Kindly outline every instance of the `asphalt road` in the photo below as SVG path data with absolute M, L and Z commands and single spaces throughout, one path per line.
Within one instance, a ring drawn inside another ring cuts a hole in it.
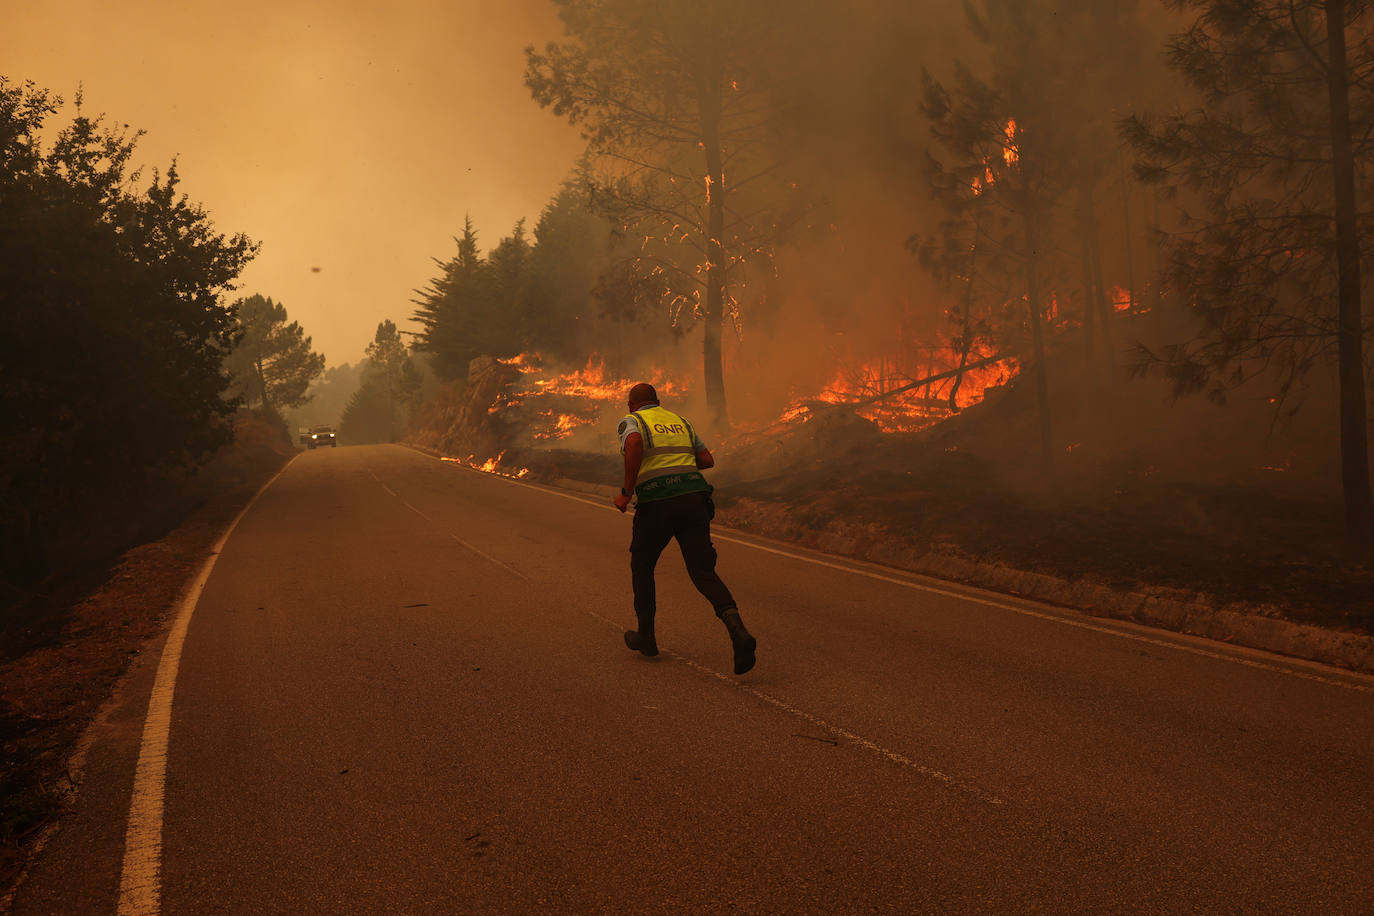
M 776 913 L 1089 911 L 1374 912 L 1374 679 L 956 587 L 717 531 L 720 567 L 760 645 L 756 671 L 732 677 L 727 634 L 692 588 L 673 547 L 660 563 L 659 659 L 626 651 L 620 633 L 630 622 L 627 518 L 594 501 L 470 471 L 397 446 L 312 451 L 297 458 L 241 520 L 208 581 L 186 635 L 172 709 L 162 824 L 160 908 L 167 913 L 694 912 Z M 88 751 L 81 805 L 48 846 L 14 902 L 15 913 L 115 911 L 133 777 L 155 658 L 136 670 Z

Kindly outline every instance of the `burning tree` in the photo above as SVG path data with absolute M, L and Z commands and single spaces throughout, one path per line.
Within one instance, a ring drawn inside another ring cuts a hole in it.
M 942 227 L 944 237 L 938 242 L 915 242 L 924 252 L 924 260 L 949 276 L 960 276 L 965 284 L 959 342 L 962 365 L 979 338 L 998 338 L 998 344 L 1017 346 L 1021 322 L 1011 311 L 1024 297 L 1037 395 L 1042 462 L 1050 467 L 1052 434 L 1045 341 L 1045 308 L 1041 293 L 1044 276 L 1045 224 L 1059 190 L 1056 171 L 1047 167 L 1035 140 L 1048 134 L 1032 119 L 1030 130 L 1007 112 L 1014 110 L 1024 118 L 1027 112 L 961 67 L 957 70 L 954 95 L 933 79 L 928 79 L 924 110 L 931 120 L 933 137 L 951 158 L 949 166 L 932 156 L 930 163 L 932 187 L 952 214 Z M 973 309 L 985 290 L 999 311 L 975 329 Z
M 1357 208 L 1356 191 L 1374 163 L 1374 97 L 1368 81 L 1374 58 L 1370 5 L 1342 0 L 1169 0 L 1172 8 L 1197 12 L 1193 26 L 1170 44 L 1171 62 L 1203 96 L 1200 108 L 1158 119 L 1131 118 L 1122 131 L 1142 156 L 1141 176 L 1201 204 L 1199 213 L 1184 212 L 1182 228 L 1170 238 L 1169 279 L 1204 324 L 1198 338 L 1156 353 L 1140 349 L 1139 369 L 1162 366 L 1180 394 L 1208 389 L 1218 399 L 1258 370 L 1277 370 L 1281 399 L 1314 365 L 1335 363 L 1338 371 L 1342 477 L 1346 528 L 1358 540 L 1374 536 L 1369 477 L 1360 252 L 1369 242 L 1369 218 Z
M 631 269 L 638 282 L 625 287 L 669 298 L 675 323 L 684 307 L 704 323 L 703 364 L 706 399 L 721 423 L 726 422 L 726 399 L 722 360 L 723 321 L 727 314 L 738 320 L 741 270 L 749 261 L 765 257 L 776 224 L 775 211 L 752 194 L 777 170 L 767 151 L 773 110 L 754 63 L 773 30 L 772 4 L 701 0 L 556 0 L 571 42 L 550 45 L 541 53 L 529 48 L 526 81 L 536 101 L 583 127 L 590 154 L 605 173 L 596 183 L 597 200 L 633 240 L 643 239 Z
M 944 204 L 947 216 L 935 232 L 909 241 L 925 266 L 957 292 L 959 303 L 953 314 L 961 368 L 980 351 L 1029 347 L 1036 386 L 1043 462 L 1049 467 L 1052 433 L 1046 354 L 1050 322 L 1065 324 L 1062 291 L 1070 285 L 1072 259 L 1065 256 L 1073 240 L 1081 252 L 1082 320 L 1088 364 L 1093 366 L 1096 336 L 1110 363 L 1112 356 L 1111 318 L 1114 311 L 1105 292 L 1097 195 L 1120 148 L 1111 131 L 1109 111 L 1127 102 L 1140 77 L 1128 64 L 1143 41 L 1133 2 L 1105 5 L 1085 2 L 1048 4 L 1023 0 L 986 0 L 978 6 L 967 5 L 970 26 L 991 53 L 987 79 L 957 63 L 950 89 L 927 73 L 923 106 L 938 152 L 929 156 L 928 175 L 934 196 Z

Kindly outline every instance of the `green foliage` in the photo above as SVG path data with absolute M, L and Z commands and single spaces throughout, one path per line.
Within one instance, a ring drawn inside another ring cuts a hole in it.
M 1021 349 L 1027 341 L 1024 312 L 1019 303 L 1026 292 L 1026 263 L 1033 259 L 1042 283 L 1064 305 L 1085 244 L 1095 244 L 1100 221 L 1094 199 L 1122 154 L 1110 113 L 1148 94 L 1152 73 L 1143 63 L 1147 42 L 1133 1 L 1109 4 L 1042 0 L 982 0 L 966 7 L 971 29 L 988 50 L 988 63 L 978 72 L 957 62 L 947 85 L 926 73 L 921 109 L 931 123 L 932 151 L 927 154 L 926 178 L 945 215 L 934 231 L 911 237 L 909 244 L 927 269 L 956 294 L 960 303 L 950 314 L 957 327 L 956 347 Z
M 523 315 L 529 347 L 555 360 L 582 361 L 602 344 L 598 330 L 600 325 L 592 291 L 617 254 L 607 219 L 592 212 L 586 186 L 567 182 L 545 208 L 534 229 L 534 243 L 526 262 L 527 278 L 523 286 Z
M 299 407 L 288 411 L 285 416 L 293 428 L 323 425 L 337 426 L 349 399 L 360 387 L 365 363 L 361 362 L 326 368 L 323 373 L 314 380 L 307 392 L 307 401 Z
M 325 358 L 311 350 L 311 338 L 306 336 L 298 322 L 287 323 L 287 310 L 283 305 L 259 294 L 235 301 L 233 308 L 238 330 L 237 344 L 224 362 L 233 380 L 232 390 L 250 404 L 256 403 L 273 409 L 296 408 L 308 401 L 307 391 L 312 381 L 324 371 Z
M 1156 352 L 1139 349 L 1136 371 L 1162 368 L 1180 395 L 1204 390 L 1216 400 L 1260 370 L 1275 372 L 1280 397 L 1286 397 L 1313 367 L 1335 363 L 1338 329 L 1335 203 L 1331 173 L 1332 139 L 1328 92 L 1324 0 L 1170 0 L 1171 7 L 1196 13 L 1194 24 L 1170 43 L 1170 62 L 1198 92 L 1202 102 L 1197 108 L 1159 117 L 1137 116 L 1122 122 L 1121 131 L 1140 156 L 1139 173 L 1181 203 L 1181 227 L 1168 238 L 1167 280 L 1178 298 L 1202 321 L 1202 331 L 1195 338 Z M 1350 98 L 1357 174 L 1363 188 L 1374 166 L 1374 95 L 1366 75 L 1374 64 L 1371 14 L 1366 4 L 1350 4 L 1352 22 L 1347 31 Z M 1368 212 L 1359 218 L 1360 248 L 1367 253 L 1373 240 Z
M 397 442 L 404 429 L 405 419 L 395 403 L 389 399 L 381 387 L 364 385 L 350 397 L 340 421 L 339 434 L 341 441 L 350 444 Z
M 81 520 L 82 509 L 107 495 L 128 490 L 152 470 L 192 462 L 229 438 L 222 359 L 232 342 L 233 320 L 221 299 L 253 254 L 256 246 L 242 234 L 228 238 L 216 232 L 203 210 L 180 193 L 176 163 L 137 190 L 138 173 L 127 173 L 138 137 L 83 114 L 78 96 L 75 116 L 44 150 L 41 133 L 62 102 L 30 84 L 14 85 L 0 76 L 0 495 L 0 513 L 6 532 L 5 572 L 35 573 L 42 567 L 41 547 Z
M 570 41 L 527 52 L 526 82 L 536 102 L 582 127 L 590 158 L 602 173 L 593 182 L 593 202 L 633 243 L 631 269 L 650 282 L 623 285 L 622 292 L 659 292 L 667 298 L 673 322 L 684 316 L 703 321 L 705 387 L 708 400 L 723 420 L 725 405 L 720 339 L 724 316 L 738 320 L 748 264 L 770 260 L 782 221 L 776 122 L 777 107 L 760 66 L 777 36 L 776 19 L 786 8 L 769 2 L 735 3 L 722 0 L 556 0 Z
M 366 349 L 368 361 L 363 374 L 363 386 L 379 387 L 392 401 L 408 410 L 414 403 L 422 383 L 421 373 L 407 349 L 395 324 L 388 319 L 379 324 L 373 341 Z
M 416 348 L 432 355 L 435 371 L 444 379 L 466 379 L 469 361 L 479 355 L 510 356 L 526 348 L 526 325 L 521 312 L 522 289 L 529 246 L 521 220 L 510 236 L 501 240 L 487 258 L 478 250 L 477 235 L 470 218 L 466 218 L 463 236 L 456 238 L 458 253 L 447 262 L 438 262 L 442 272 L 414 301 L 418 308 L 412 316 L 422 327 Z
M 606 218 L 593 210 L 583 175 L 567 181 L 542 212 L 529 241 L 521 223 L 485 257 L 478 249 L 476 229 L 468 218 L 454 258 L 438 263 L 442 271 L 414 301 L 417 307 L 412 316 L 421 326 L 414 349 L 429 356 L 435 375 L 446 380 L 466 380 L 469 362 L 480 354 L 503 358 L 531 350 L 556 361 L 582 363 L 595 351 L 615 359 L 615 345 L 646 339 L 651 325 L 664 337 L 655 315 L 640 308 L 645 290 L 629 286 L 639 280 L 622 269 L 628 262 L 625 242 L 616 239 Z
M 361 386 L 350 398 L 342 414 L 339 432 L 344 441 L 352 443 L 393 442 L 399 439 L 417 402 L 423 380 L 422 373 L 405 346 L 394 322 L 387 320 L 379 324 L 373 341 L 366 349 L 368 358 L 363 366 Z
M 419 298 L 412 301 L 418 307 L 411 317 L 422 326 L 415 348 L 431 355 L 434 371 L 443 379 L 461 379 L 466 377 L 468 361 L 482 351 L 479 340 L 483 335 L 477 331 L 479 316 L 492 311 L 482 299 L 485 264 L 479 252 L 477 233 L 469 215 L 465 220 L 463 235 L 455 238 L 458 253 L 448 261 L 435 260 L 441 271 L 425 290 L 417 290 Z

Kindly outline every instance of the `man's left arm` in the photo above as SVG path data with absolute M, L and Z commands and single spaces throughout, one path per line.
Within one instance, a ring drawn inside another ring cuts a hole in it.
M 691 432 L 693 449 L 695 454 L 696 467 L 700 470 L 710 469 L 715 466 L 714 458 L 710 451 L 694 429 Z

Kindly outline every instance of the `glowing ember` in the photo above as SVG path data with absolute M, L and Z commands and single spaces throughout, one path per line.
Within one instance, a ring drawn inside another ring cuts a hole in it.
M 1129 311 L 1134 306 L 1134 298 L 1130 290 L 1120 287 L 1114 287 L 1111 292 L 1112 305 L 1115 312 Z
M 1019 148 L 1016 142 L 1017 126 L 1015 119 L 1009 119 L 1005 127 L 1004 132 L 1006 140 L 1002 155 L 1005 163 L 1008 167 L 1015 165 L 1019 160 Z
M 1019 161 L 1019 147 L 1016 142 L 1017 126 L 1015 119 L 1009 119 L 1003 131 L 1004 140 L 1001 152 L 1001 157 L 1006 167 L 1011 168 L 1017 165 Z M 997 180 L 990 159 L 984 159 L 983 164 L 984 172 L 981 178 L 977 177 L 973 178 L 970 188 L 974 196 L 981 196 L 985 190 L 993 185 Z
M 466 459 L 448 456 L 439 456 L 442 461 L 460 464 L 471 469 L 514 479 L 521 479 L 530 474 L 530 468 L 520 468 L 514 473 L 509 473 L 500 469 L 500 462 L 507 452 L 503 451 L 493 458 L 488 458 L 480 463 L 476 462 L 475 456 L 470 454 Z
M 554 440 L 561 439 L 571 434 L 575 429 L 596 423 L 596 417 L 579 416 L 568 413 L 560 413 L 549 427 L 537 431 L 533 434 L 534 438 Z

